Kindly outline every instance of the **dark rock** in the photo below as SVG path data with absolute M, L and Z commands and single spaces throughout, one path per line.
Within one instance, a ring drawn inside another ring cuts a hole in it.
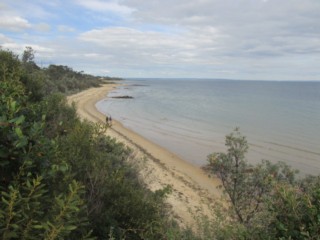
M 110 98 L 123 99 L 133 99 L 133 97 L 131 96 L 126 95 L 124 96 L 114 96 Z

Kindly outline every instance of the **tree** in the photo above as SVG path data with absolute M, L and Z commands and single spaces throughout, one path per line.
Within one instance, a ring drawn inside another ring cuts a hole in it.
M 296 180 L 296 175 L 298 171 L 293 169 L 284 163 L 280 162 L 274 164 L 268 161 L 263 161 L 255 166 L 249 165 L 245 158 L 245 154 L 248 150 L 248 144 L 246 138 L 240 134 L 239 129 L 237 129 L 226 137 L 227 153 L 214 153 L 208 156 L 208 163 L 205 168 L 208 172 L 216 175 L 221 180 L 221 184 L 228 201 L 227 208 L 231 211 L 224 211 L 225 207 L 216 205 L 215 213 L 218 220 L 210 224 L 215 232 L 214 235 L 217 239 L 320 239 L 320 177 L 310 176 Z
M 245 191 L 248 184 L 248 180 L 247 175 L 251 166 L 248 165 L 245 159 L 245 154 L 248 150 L 248 146 L 247 139 L 241 135 L 237 128 L 235 131 L 226 137 L 226 142 L 225 144 L 228 148 L 227 153 L 214 153 L 208 156 L 208 161 L 209 163 L 206 168 L 208 171 L 216 175 L 221 181 L 223 188 L 225 192 L 228 196 L 238 220 L 242 223 L 246 223 L 250 220 L 250 216 L 247 214 L 248 210 L 244 203 L 247 198 L 244 191 Z
M 168 234 L 179 236 L 185 235 L 167 216 L 167 209 L 163 199 L 170 189 L 168 188 L 152 192 L 140 181 L 137 170 L 127 161 L 131 155 L 131 151 L 115 140 L 105 136 L 105 124 L 99 125 L 81 121 L 77 116 L 75 106 L 70 107 L 62 94 L 52 94 L 59 86 L 54 80 L 49 78 L 47 70 L 32 68 L 32 50 L 28 49 L 23 58 L 24 64 L 14 53 L 0 50 L 0 239 L 140 239 L 167 239 Z M 78 73 L 67 67 L 52 67 L 51 68 L 54 77 L 58 77 L 62 87 L 69 85 L 70 90 L 89 87 L 99 83 L 99 78 Z M 171 237 L 170 239 L 182 239 L 182 237 Z M 76 83 L 80 79 L 80 84 Z
M 22 58 L 22 63 L 24 63 L 33 62 L 35 55 L 35 51 L 31 48 L 33 47 L 27 46 L 23 53 Z
M 0 81 L 2 81 L 8 79 L 12 80 L 16 80 L 20 77 L 21 69 L 20 70 L 21 64 L 17 55 L 10 51 L 4 51 L 0 46 Z
M 260 237 L 262 233 L 269 234 L 266 232 L 274 214 L 268 211 L 268 205 L 266 200 L 271 198 L 274 191 L 272 182 L 285 182 L 292 185 L 294 181 L 295 172 L 284 163 L 278 163 L 274 164 L 268 161 L 263 161 L 259 164 L 255 166 L 249 164 L 245 158 L 248 148 L 248 143 L 245 137 L 241 135 L 238 128 L 233 132 L 226 136 L 227 153 L 214 153 L 208 156 L 208 164 L 205 168 L 208 172 L 217 176 L 221 181 L 222 187 L 229 201 L 232 218 L 238 224 L 243 225 L 247 233 L 252 236 L 253 232 L 258 232 Z
M 317 177 L 313 176 L 309 176 L 294 185 L 282 182 L 274 182 L 272 183 L 274 190 L 272 197 L 268 201 L 268 209 L 274 216 L 269 226 L 269 231 L 274 233 L 275 238 L 280 239 L 320 239 L 320 176 Z
M 85 193 L 83 184 L 68 177 L 68 164 L 57 158 L 58 150 L 56 142 L 45 135 L 45 114 L 37 103 L 30 102 L 19 74 L 20 64 L 16 64 L 16 59 L 13 54 L 0 52 L 0 57 L 5 56 L 4 61 L 0 63 L 7 68 L 5 76 L 0 82 L 0 239 L 63 239 L 76 234 L 78 239 L 88 236 L 88 232 L 83 231 L 83 226 L 88 225 L 84 200 Z M 62 183 L 61 179 L 70 179 Z

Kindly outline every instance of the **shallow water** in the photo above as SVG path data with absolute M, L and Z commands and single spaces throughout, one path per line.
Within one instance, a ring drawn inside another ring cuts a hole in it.
M 284 161 L 304 174 L 320 174 L 320 82 L 279 82 L 245 81 L 184 79 L 145 79 L 143 80 L 127 80 L 125 85 L 110 93 L 108 99 L 97 102 L 97 107 L 101 112 L 110 114 L 129 128 L 139 133 L 154 142 L 174 152 L 186 160 L 197 165 L 202 165 L 206 163 L 206 156 L 212 152 L 225 150 L 224 139 L 235 127 L 240 127 L 241 133 L 247 137 L 250 147 L 247 157 L 252 164 L 264 159 L 275 161 Z M 113 99 L 109 97 L 125 95 L 133 96 L 133 99 Z

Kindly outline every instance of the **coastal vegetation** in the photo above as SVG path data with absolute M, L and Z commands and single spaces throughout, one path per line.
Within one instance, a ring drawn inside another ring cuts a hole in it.
M 33 50 L 28 48 L 20 58 L 10 51 L 0 50 L 0 194 L 0 239 L 165 239 L 170 234 L 177 237 L 184 234 L 167 215 L 166 206 L 163 200 L 170 188 L 152 192 L 147 189 L 137 176 L 137 170 L 126 161 L 131 157 L 131 151 L 104 134 L 108 127 L 80 120 L 77 115 L 75 106 L 68 106 L 64 93 L 77 91 L 90 87 L 99 86 L 105 79 L 73 71 L 70 67 L 52 65 L 43 69 L 38 67 L 33 60 Z
M 34 51 L 27 47 L 21 57 L 10 51 L 0 49 L 0 239 L 7 239 L 197 239 L 320 239 L 320 178 L 315 176 L 299 177 L 296 171 L 283 163 L 273 163 L 266 161 L 254 166 L 246 161 L 245 155 L 248 150 L 248 144 L 245 137 L 237 129 L 226 137 L 227 153 L 214 153 L 208 156 L 208 163 L 204 168 L 207 173 L 218 177 L 221 181 L 221 187 L 225 193 L 222 200 L 212 200 L 212 217 L 197 217 L 198 223 L 192 230 L 180 228 L 170 216 L 165 200 L 171 190 L 169 186 L 154 192 L 150 191 L 138 177 L 138 170 L 128 161 L 133 157 L 131 150 L 104 134 L 109 126 L 79 120 L 75 106 L 67 104 L 65 96 L 71 93 L 117 80 L 109 77 L 96 77 L 81 72 L 77 72 L 66 66 L 51 65 L 41 69 L 34 61 Z
M 264 161 L 254 166 L 248 163 L 245 158 L 245 155 L 248 150 L 248 144 L 246 138 L 240 134 L 239 129 L 237 129 L 227 136 L 225 144 L 228 148 L 226 153 L 214 153 L 208 156 L 208 164 L 205 168 L 206 171 L 218 177 L 221 181 L 221 186 L 225 194 L 225 201 L 227 204 L 221 205 L 215 209 L 214 213 L 216 217 L 216 221 L 210 223 L 215 239 L 320 239 L 320 176 L 307 176 L 303 178 L 297 178 L 298 171 L 281 162 L 275 164 L 268 161 Z

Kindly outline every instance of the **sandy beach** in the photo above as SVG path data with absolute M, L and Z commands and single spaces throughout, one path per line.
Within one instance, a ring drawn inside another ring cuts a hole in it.
M 218 179 L 208 177 L 200 168 L 187 162 L 165 149 L 155 144 L 129 129 L 125 128 L 120 122 L 113 120 L 112 127 L 108 129 L 107 134 L 121 142 L 133 150 L 133 157 L 131 161 L 138 167 L 141 179 L 146 184 L 148 188 L 154 191 L 169 185 L 173 189 L 167 200 L 168 205 L 171 206 L 172 216 L 183 226 L 193 226 L 195 223 L 195 215 L 201 213 L 206 214 L 210 212 L 210 205 L 213 204 L 213 199 L 218 199 L 222 193 L 216 188 L 219 184 Z M 118 84 L 106 84 L 98 88 L 92 88 L 68 97 L 68 103 L 75 102 L 79 116 L 84 119 L 94 122 L 105 122 L 105 116 L 96 109 L 95 105 L 97 101 L 106 98 L 108 92 L 116 88 Z

